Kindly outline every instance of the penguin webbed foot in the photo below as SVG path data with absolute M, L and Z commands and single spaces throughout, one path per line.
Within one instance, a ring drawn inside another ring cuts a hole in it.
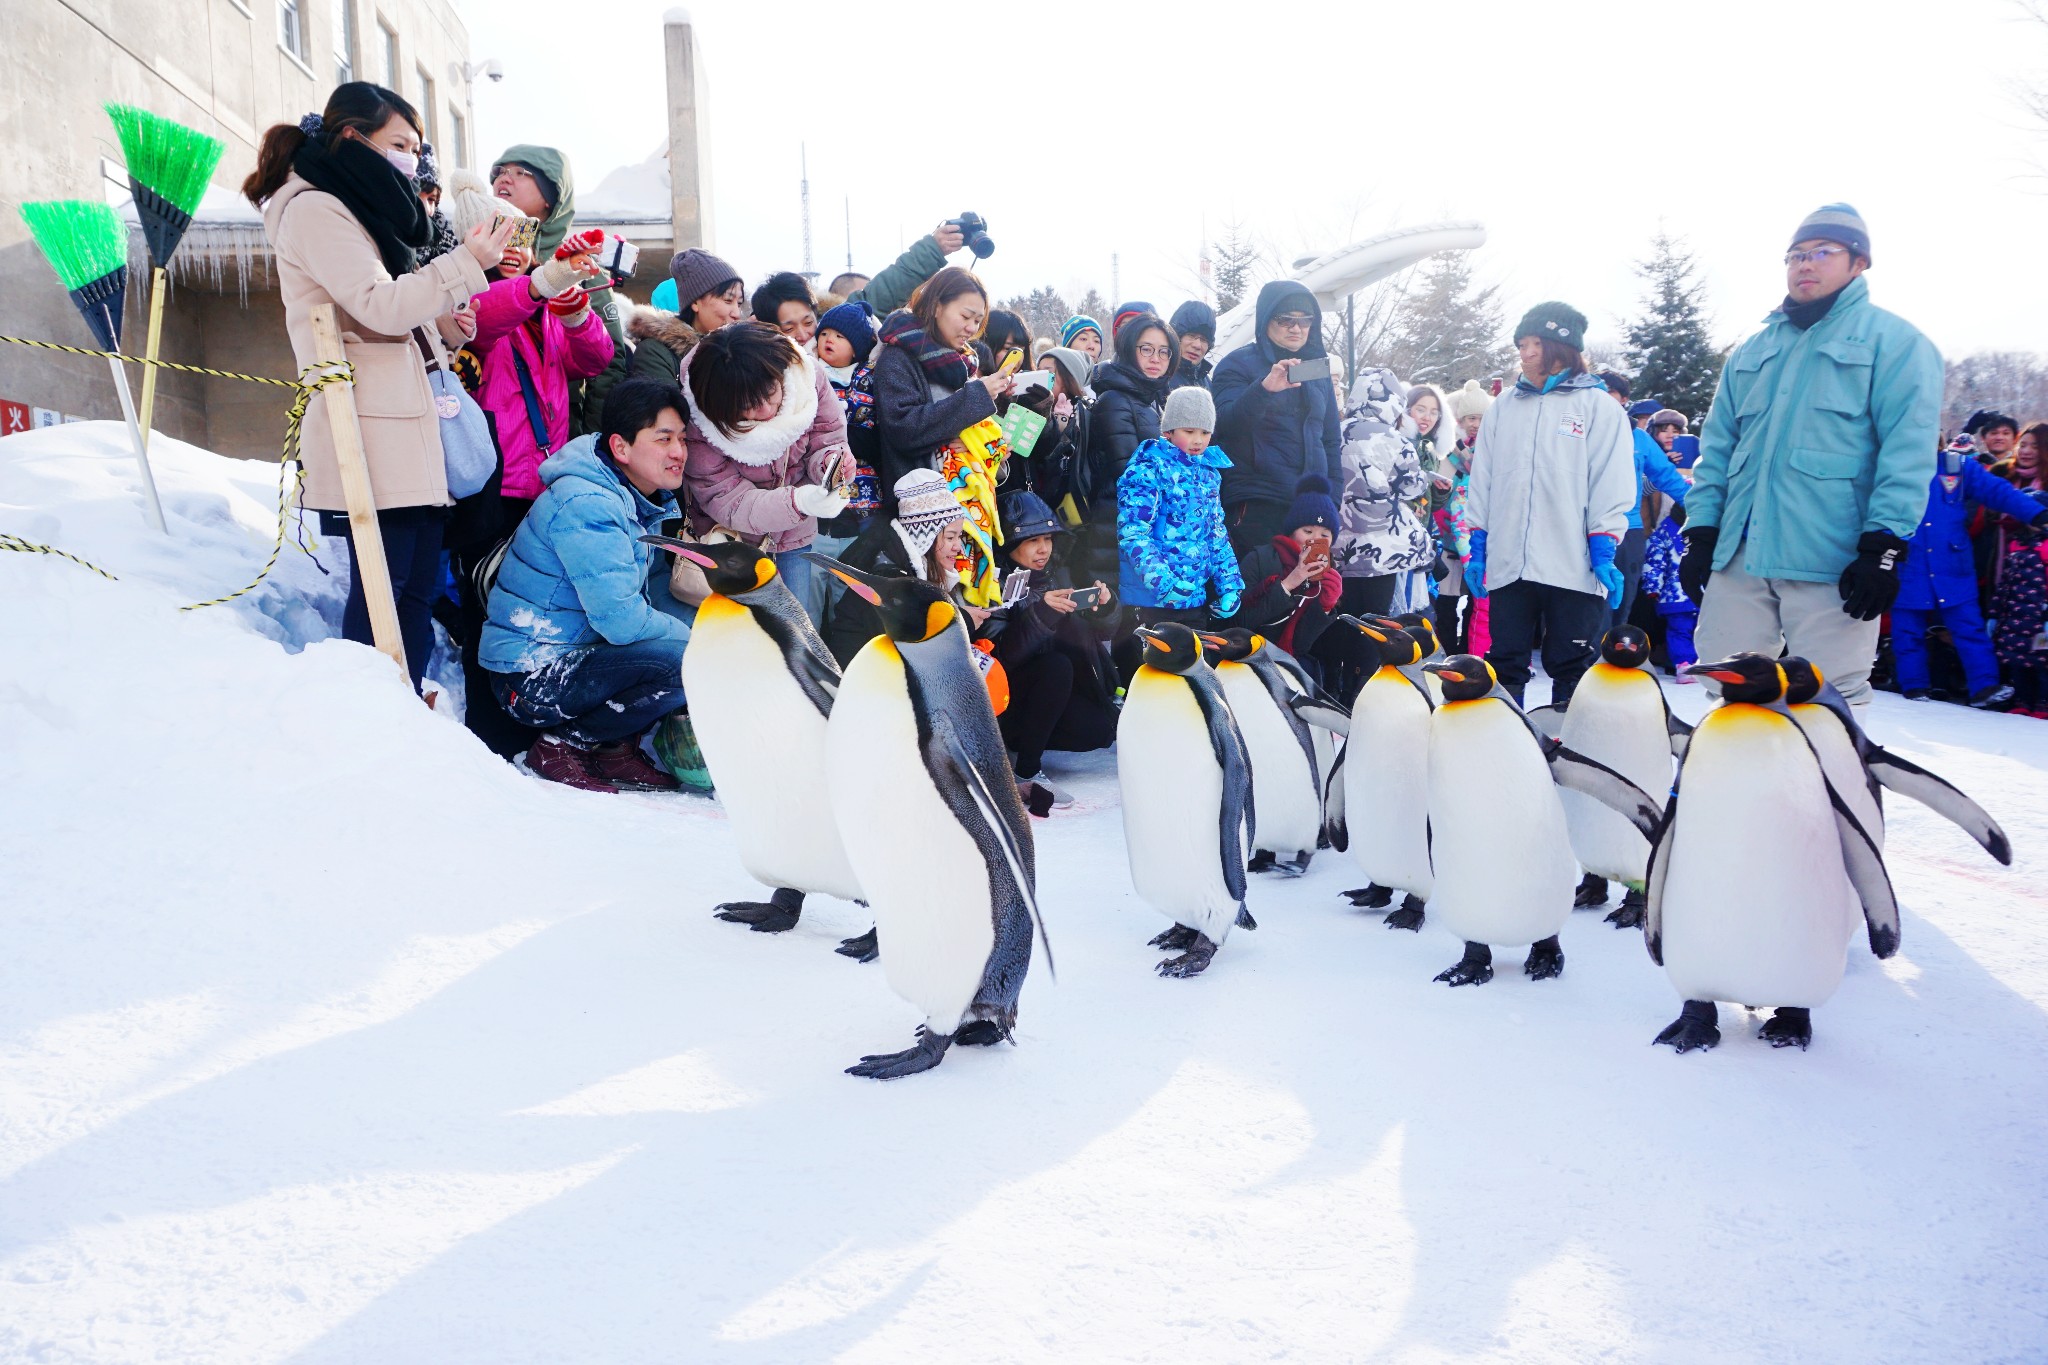
M 1798 1007 L 1780 1007 L 1774 1011 L 1773 1017 L 1763 1025 L 1760 1036 L 1776 1048 L 1794 1046 L 1806 1051 L 1811 1041 L 1812 1033 L 1809 1009 Z
M 1612 924 L 1618 929 L 1641 928 L 1645 920 L 1646 906 L 1646 895 L 1643 891 L 1630 890 L 1625 896 L 1620 906 L 1605 917 L 1605 922 Z
M 1176 923 L 1150 941 L 1147 945 L 1166 950 L 1178 951 L 1190 947 L 1199 935 L 1191 927 Z
M 1284 877 L 1297 878 L 1305 875 L 1314 855 L 1314 850 L 1300 852 L 1295 858 L 1275 863 L 1273 869 Z
M 846 1074 L 878 1080 L 896 1079 L 929 1070 L 937 1066 L 954 1040 L 954 1035 L 936 1035 L 920 1025 L 917 1036 L 918 1041 L 912 1048 L 898 1053 L 863 1056 L 859 1063 L 846 1069 Z
M 737 901 L 720 904 L 714 908 L 714 917 L 732 923 L 746 924 L 753 932 L 780 933 L 795 927 L 800 918 L 804 897 L 803 893 L 789 888 L 780 888 L 775 891 L 768 902 Z
M 879 955 L 877 930 L 872 928 L 864 934 L 843 940 L 834 951 L 862 963 L 876 961 Z
M 1178 956 L 1158 963 L 1156 969 L 1162 977 L 1177 978 L 1188 978 L 1201 974 L 1209 965 L 1217 950 L 1217 945 L 1205 936 L 1197 933 L 1185 952 Z
M 1436 976 L 1434 980 L 1455 987 L 1471 984 L 1484 984 L 1493 978 L 1490 946 L 1467 941 L 1464 957 L 1459 962 Z
M 1720 1043 L 1721 1036 L 1717 1026 L 1717 1007 L 1714 1002 L 1689 1000 L 1684 1003 L 1680 1017 L 1658 1034 L 1653 1044 L 1669 1045 L 1681 1054 L 1691 1050 L 1710 1050 Z
M 975 1019 L 961 1026 L 953 1036 L 953 1044 L 959 1046 L 993 1046 L 1009 1038 L 1010 1031 L 991 1019 Z
M 1609 885 L 1607 879 L 1591 872 L 1585 874 L 1575 892 L 1573 904 L 1574 909 L 1594 908 L 1605 904 L 1609 894 Z
M 1402 929 L 1418 932 L 1426 919 L 1425 902 L 1410 892 L 1404 896 L 1403 904 L 1385 917 L 1384 926 L 1389 929 Z
M 1392 888 L 1370 883 L 1365 887 L 1352 890 L 1342 893 L 1355 908 L 1380 909 L 1390 904 L 1392 897 Z
M 1564 969 L 1564 956 L 1557 936 L 1553 935 L 1532 945 L 1530 953 L 1524 965 L 1525 974 L 1533 980 L 1551 979 L 1561 976 Z
M 1259 873 L 1273 870 L 1277 862 L 1277 855 L 1271 850 L 1260 849 L 1255 851 L 1246 866 L 1247 873 Z

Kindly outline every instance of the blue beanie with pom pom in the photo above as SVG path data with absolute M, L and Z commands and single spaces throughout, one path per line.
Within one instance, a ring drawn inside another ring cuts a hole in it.
M 1333 536 L 1338 528 L 1338 507 L 1332 496 L 1329 482 L 1321 476 L 1309 475 L 1300 480 L 1283 525 L 1285 532 L 1290 533 L 1304 526 L 1317 526 L 1327 529 Z

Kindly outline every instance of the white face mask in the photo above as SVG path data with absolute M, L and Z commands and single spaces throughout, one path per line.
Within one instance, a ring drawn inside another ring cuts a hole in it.
M 417 176 L 419 165 L 419 157 L 413 153 L 380 148 L 386 160 L 402 175 L 410 179 Z

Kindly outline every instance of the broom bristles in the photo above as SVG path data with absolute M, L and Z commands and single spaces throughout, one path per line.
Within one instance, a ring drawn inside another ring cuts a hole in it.
M 117 130 L 130 176 L 188 214 L 195 212 L 224 151 L 224 144 L 218 139 L 138 107 L 110 102 L 104 107 Z
M 66 288 L 75 290 L 126 266 L 128 231 L 114 209 L 101 201 L 61 200 L 22 203 L 19 210 L 33 237 Z

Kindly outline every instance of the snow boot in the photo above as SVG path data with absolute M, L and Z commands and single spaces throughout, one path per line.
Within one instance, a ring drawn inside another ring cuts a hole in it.
M 615 793 L 619 788 L 593 770 L 588 752 L 557 736 L 548 734 L 535 741 L 526 754 L 526 765 L 529 771 L 540 778 L 585 791 Z
M 2011 703 L 2016 695 L 2016 690 L 2009 684 L 1994 684 L 1982 689 L 1970 697 L 1968 704 L 1972 709 L 1987 710 L 2001 710 Z
M 687 709 L 666 715 L 653 729 L 652 746 L 660 765 L 679 782 L 681 789 L 702 795 L 712 795 L 713 786 L 707 765 L 696 740 Z
M 643 755 L 637 737 L 594 747 L 587 755 L 590 769 L 595 775 L 621 789 L 652 791 L 676 791 L 680 786 L 679 781 Z

